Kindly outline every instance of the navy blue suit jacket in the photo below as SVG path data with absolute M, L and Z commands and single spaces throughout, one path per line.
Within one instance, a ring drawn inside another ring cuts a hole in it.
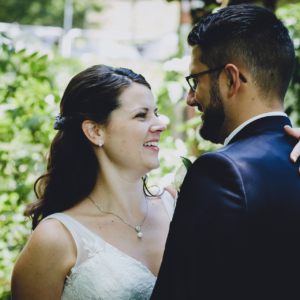
M 284 125 L 291 125 L 287 117 L 273 116 L 259 119 L 249 124 L 238 133 L 228 145 L 216 151 L 205 154 L 198 158 L 190 168 L 183 183 L 169 234 L 161 267 L 151 300 L 164 299 L 217 299 L 243 300 L 272 299 L 300 299 L 300 177 L 298 172 L 299 162 L 292 163 L 289 156 L 297 141 L 284 133 Z

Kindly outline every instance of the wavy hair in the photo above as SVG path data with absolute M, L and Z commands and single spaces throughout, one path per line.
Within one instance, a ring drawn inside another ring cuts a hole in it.
M 34 185 L 34 190 L 37 200 L 27 205 L 25 210 L 24 215 L 32 220 L 32 229 L 34 230 L 41 220 L 51 214 L 69 209 L 81 201 L 90 194 L 96 182 L 98 167 L 98 160 L 92 148 L 81 127 L 82 122 L 86 120 L 91 120 L 99 124 L 106 126 L 109 122 L 111 117 L 111 113 L 120 106 L 119 97 L 122 92 L 134 82 L 142 84 L 151 89 L 149 84 L 142 75 L 139 75 L 128 69 L 122 68 L 115 68 L 103 65 L 96 65 L 81 72 L 72 78 L 63 95 L 60 105 L 60 114 L 53 126 L 58 131 L 51 144 L 47 164 L 46 172 L 37 179 Z M 143 181 L 144 193 L 148 192 L 144 177 Z

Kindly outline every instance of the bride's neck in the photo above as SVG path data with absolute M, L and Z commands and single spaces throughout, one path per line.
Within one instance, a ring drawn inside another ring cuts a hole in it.
M 92 191 L 89 196 L 105 211 L 113 212 L 117 214 L 126 215 L 131 217 L 143 211 L 145 206 L 144 199 L 143 186 L 141 178 L 135 177 L 131 177 L 127 174 L 116 172 L 110 171 L 112 172 L 99 172 L 98 174 L 96 183 Z

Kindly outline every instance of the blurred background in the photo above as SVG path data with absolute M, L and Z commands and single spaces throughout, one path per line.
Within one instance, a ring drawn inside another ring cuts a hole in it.
M 150 83 L 158 106 L 161 120 L 167 124 L 167 131 L 163 134 L 160 144 L 160 153 L 161 167 L 149 173 L 149 185 L 166 186 L 173 180 L 175 171 L 181 164 L 180 156 L 185 156 L 193 160 L 205 152 L 214 150 L 221 146 L 202 140 L 198 133 L 201 120 L 197 112 L 192 108 L 186 106 L 185 100 L 188 89 L 184 76 L 187 76 L 191 50 L 187 45 L 186 39 L 191 27 L 203 17 L 215 12 L 222 7 L 244 3 L 251 3 L 264 6 L 274 11 L 284 22 L 289 29 L 296 49 L 296 60 L 294 74 L 285 101 L 285 108 L 294 126 L 300 126 L 300 3 L 296 0 L 270 0 L 260 1 L 224 0 L 101 0 L 0 0 L 0 249 L 0 299 L 10 299 L 10 282 L 12 269 L 15 261 L 31 233 L 30 222 L 23 217 L 24 204 L 34 200 L 33 185 L 38 176 L 45 171 L 45 159 L 51 141 L 56 133 L 52 127 L 55 117 L 59 111 L 60 98 L 69 80 L 77 73 L 86 68 L 95 64 L 104 64 L 116 67 L 125 67 L 143 75 Z

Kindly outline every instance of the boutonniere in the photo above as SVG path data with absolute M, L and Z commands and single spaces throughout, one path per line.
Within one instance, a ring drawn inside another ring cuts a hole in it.
M 177 194 L 176 198 L 174 202 L 174 210 L 176 205 L 176 204 L 183 181 L 186 175 L 189 168 L 192 164 L 192 163 L 188 158 L 182 157 L 181 158 L 183 165 L 181 165 L 175 174 L 174 179 L 174 180 L 172 183 L 173 187 L 177 190 Z

